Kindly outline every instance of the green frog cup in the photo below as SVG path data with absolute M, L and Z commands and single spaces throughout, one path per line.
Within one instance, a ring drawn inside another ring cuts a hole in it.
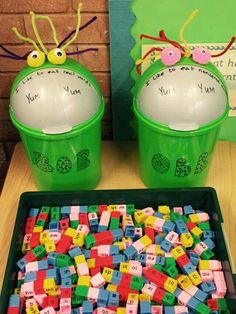
M 10 116 L 13 123 L 18 130 L 28 157 L 37 187 L 44 190 L 58 190 L 91 189 L 95 187 L 99 181 L 101 174 L 101 121 L 104 111 L 104 101 L 98 85 L 93 75 L 84 67 L 77 62 L 66 57 L 65 48 L 77 37 L 80 21 L 80 15 L 78 11 L 78 24 L 72 39 L 64 45 L 58 43 L 57 38 L 54 38 L 58 48 L 53 49 L 48 52 L 41 42 L 41 50 L 30 38 L 25 38 L 14 29 L 17 36 L 26 41 L 32 42 L 36 49 L 27 56 L 27 65 L 17 76 L 12 86 L 10 104 Z M 36 38 L 38 34 L 35 24 L 36 19 L 41 17 L 31 13 Z

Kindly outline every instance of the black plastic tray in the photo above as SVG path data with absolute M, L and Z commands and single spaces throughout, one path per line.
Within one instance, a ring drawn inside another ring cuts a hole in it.
M 188 188 L 186 189 L 150 189 L 128 190 L 101 190 L 89 191 L 67 192 L 27 192 L 22 194 L 20 200 L 14 229 L 4 279 L 1 293 L 0 306 L 0 313 L 6 313 L 8 304 L 9 297 L 13 292 L 16 286 L 17 274 L 16 262 L 22 257 L 21 247 L 26 220 L 30 208 L 34 207 L 49 206 L 78 205 L 107 204 L 116 204 L 133 203 L 139 208 L 150 206 L 157 208 L 158 205 L 181 206 L 191 204 L 194 209 L 207 211 L 211 218 L 211 228 L 216 234 L 216 255 L 218 259 L 222 261 L 223 269 L 225 275 L 228 292 L 226 296 L 228 307 L 232 313 L 236 313 L 236 274 L 232 274 L 228 252 L 222 229 L 223 220 L 216 193 L 214 189 L 210 188 Z

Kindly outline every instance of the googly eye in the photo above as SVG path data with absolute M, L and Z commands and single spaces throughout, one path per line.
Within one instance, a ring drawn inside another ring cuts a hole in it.
M 161 53 L 161 59 L 164 65 L 169 66 L 171 66 L 177 63 L 181 58 L 181 52 L 178 48 L 174 47 L 166 47 L 168 48 L 164 48 Z
M 211 52 L 206 48 L 200 48 L 198 47 L 193 50 L 192 57 L 194 61 L 200 64 L 206 64 L 210 62 L 211 58 Z
M 31 67 L 39 67 L 43 65 L 45 61 L 46 58 L 44 53 L 42 51 L 38 51 L 36 50 L 34 51 L 33 51 L 28 55 L 27 60 L 27 64 Z
M 48 61 L 53 64 L 59 65 L 65 63 L 66 59 L 66 55 L 65 51 L 59 48 L 55 48 L 55 49 L 50 50 L 48 54 L 47 55 Z

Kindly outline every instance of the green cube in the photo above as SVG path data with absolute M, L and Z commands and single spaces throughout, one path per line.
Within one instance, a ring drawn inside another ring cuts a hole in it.
M 85 238 L 85 245 L 86 249 L 88 249 L 92 248 L 95 244 L 95 238 L 93 234 L 88 234 Z
M 127 204 L 126 207 L 126 213 L 132 215 L 134 215 L 135 208 L 134 204 Z
M 78 296 L 74 294 L 72 295 L 72 299 L 71 301 L 72 307 L 76 307 L 82 304 L 85 299 L 86 298 L 80 297 L 82 296 Z
M 166 258 L 165 259 L 165 265 L 168 266 L 173 266 L 171 265 L 176 266 L 176 263 L 174 258 L 172 257 L 168 257 Z
M 183 222 L 186 223 L 190 221 L 189 218 L 183 215 L 180 215 L 180 220 L 181 218 Z
M 72 274 L 71 277 L 72 284 L 73 284 L 77 283 L 78 279 L 78 277 L 76 273 L 74 274 Z
M 120 220 L 119 218 L 111 218 L 109 226 L 109 230 L 119 229 L 117 228 L 119 228 Z
M 139 277 L 134 275 L 134 277 L 133 275 L 131 281 L 130 285 L 130 289 L 137 290 L 141 290 L 143 288 L 144 284 L 144 279 L 143 277 Z
M 24 279 L 20 279 L 22 280 L 18 280 L 17 283 L 17 288 L 21 288 L 21 286 L 24 282 Z
M 71 265 L 72 262 L 70 257 L 68 255 L 62 254 L 58 254 L 56 258 L 56 266 L 59 267 L 67 266 Z
M 210 308 L 206 305 L 205 304 L 200 302 L 197 306 L 195 310 L 198 314 L 210 314 L 211 312 Z
M 46 251 L 44 246 L 43 245 L 40 245 L 36 246 L 36 247 L 32 249 L 32 253 L 36 256 L 37 260 L 39 260 L 46 255 Z
M 41 213 L 45 213 L 49 214 L 50 212 L 50 207 L 48 206 L 42 206 L 40 212 Z
M 211 228 L 210 227 L 210 223 L 208 222 L 202 222 L 198 224 L 198 226 L 202 231 L 206 230 L 210 230 Z
M 163 305 L 168 305 L 170 306 L 175 305 L 175 297 L 172 293 L 166 292 L 166 293 L 163 299 Z
M 60 207 L 52 207 L 51 210 L 50 216 L 50 220 L 54 220 L 59 221 L 60 219 Z
M 75 296 L 78 296 L 82 298 L 87 298 L 88 293 L 89 289 L 89 287 L 88 286 L 84 286 L 80 285 L 82 286 L 76 286 L 75 292 Z
M 37 220 L 35 226 L 40 226 L 44 228 L 46 224 L 46 221 L 42 220 Z
M 159 264 L 156 264 L 151 267 L 161 272 L 163 271 L 163 267 Z
M 181 216 L 178 212 L 175 212 L 171 211 L 170 215 L 170 219 L 172 222 L 178 219 L 181 219 L 180 215 Z
M 171 277 L 174 278 L 179 274 L 177 267 L 174 265 L 167 265 L 169 266 L 165 266 L 164 269 L 163 269 L 166 274 Z
M 200 257 L 201 257 L 201 259 L 205 260 L 209 260 L 215 258 L 215 254 L 209 249 L 206 250 L 202 253 Z
M 227 302 L 225 298 L 219 298 L 218 300 L 217 298 L 217 302 L 219 309 L 227 309 Z
M 98 205 L 90 205 L 88 208 L 88 213 L 98 213 Z
M 73 220 L 71 221 L 70 222 L 70 227 L 74 229 L 78 229 L 77 228 L 79 224 L 79 221 L 77 220 Z

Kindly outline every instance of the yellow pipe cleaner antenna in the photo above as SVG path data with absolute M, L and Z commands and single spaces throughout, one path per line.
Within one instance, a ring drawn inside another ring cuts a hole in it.
M 191 51 L 186 40 L 184 39 L 183 35 L 186 28 L 197 14 L 198 14 L 199 10 L 197 9 L 196 8 L 184 23 L 180 29 L 179 33 L 179 37 L 181 41 L 184 45 L 185 51 L 186 51 L 185 56 L 188 57 L 191 55 Z
M 28 37 L 25 37 L 19 33 L 16 27 L 12 27 L 12 31 L 16 34 L 17 37 L 23 41 L 28 42 L 32 44 L 34 46 L 35 50 L 40 51 L 40 50 L 37 45 L 35 41 L 32 39 Z
M 60 48 L 63 50 L 64 50 L 77 38 L 79 31 L 81 21 L 81 17 L 80 10 L 81 12 L 82 3 L 80 3 L 78 7 L 77 14 L 77 25 L 75 33 L 73 37 L 62 47 Z
M 56 30 L 52 21 L 50 17 L 46 15 L 39 15 L 32 12 L 34 15 L 34 20 L 35 26 L 37 29 L 36 24 L 36 19 L 44 19 L 48 21 L 50 25 L 52 31 L 53 39 L 57 47 L 59 44 L 59 43 L 57 39 L 57 37 Z
M 45 54 L 47 55 L 48 52 L 44 45 L 38 32 L 38 30 L 36 24 L 36 15 L 35 13 L 31 11 L 30 13 L 32 17 L 31 20 L 32 25 L 34 32 L 34 33 L 39 44 Z

